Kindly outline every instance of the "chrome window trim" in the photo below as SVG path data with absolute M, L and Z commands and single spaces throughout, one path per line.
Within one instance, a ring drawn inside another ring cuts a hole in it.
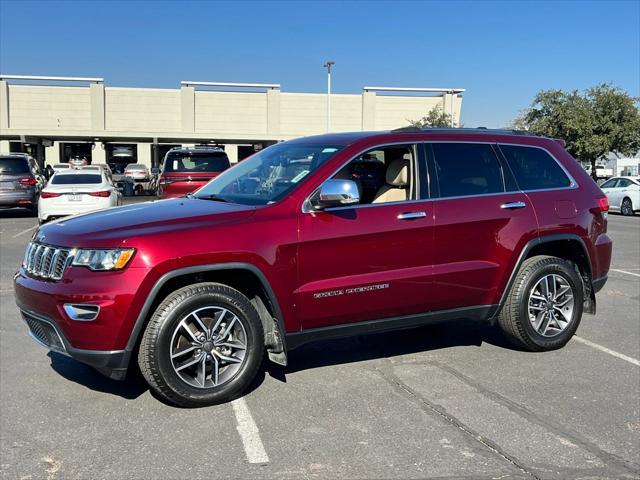
M 386 146 L 403 145 L 414 145 L 438 143 L 458 143 L 487 144 L 496 146 L 505 145 L 540 149 L 546 152 L 560 167 L 570 180 L 570 185 L 566 187 L 562 187 L 545 189 L 523 190 L 516 190 L 483 194 L 409 200 L 374 204 L 362 204 L 328 208 L 323 210 L 315 210 L 310 207 L 310 199 L 318 190 L 322 183 L 307 196 L 303 202 L 301 208 L 301 213 L 310 214 L 337 211 L 348 209 L 355 209 L 375 207 L 383 207 L 389 205 L 408 204 L 447 200 L 471 198 L 506 195 L 517 193 L 530 193 L 550 191 L 571 190 L 579 188 L 579 184 L 558 159 L 546 148 L 541 146 L 518 143 L 481 141 L 474 141 L 466 140 L 462 141 L 444 140 L 423 140 L 412 142 L 394 142 L 377 145 L 360 151 L 343 163 L 324 180 L 330 179 L 350 162 L 359 156 L 375 148 L 381 148 Z M 419 155 L 416 148 L 416 157 Z M 504 155 L 500 150 L 500 155 Z M 417 192 L 419 195 L 419 188 Z M 499 161 L 503 160 L 498 158 Z

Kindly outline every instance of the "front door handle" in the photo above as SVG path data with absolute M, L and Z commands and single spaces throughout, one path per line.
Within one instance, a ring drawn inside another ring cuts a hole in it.
M 503 209 L 517 209 L 526 207 L 526 203 L 521 201 L 516 201 L 518 202 L 510 202 L 502 204 L 501 207 Z
M 418 211 L 416 212 L 411 212 L 399 214 L 397 217 L 400 220 L 409 220 L 414 219 L 423 218 L 427 216 L 426 212 L 422 211 Z

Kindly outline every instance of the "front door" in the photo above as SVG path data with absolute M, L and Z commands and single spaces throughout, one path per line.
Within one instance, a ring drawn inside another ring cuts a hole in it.
M 298 267 L 300 286 L 296 292 L 296 307 L 303 329 L 401 316 L 428 311 L 431 299 L 430 291 L 433 257 L 433 209 L 420 192 L 426 190 L 420 180 L 423 176 L 417 162 L 418 148 L 414 145 L 396 145 L 387 147 L 378 147 L 359 156 L 338 172 L 333 178 L 354 179 L 360 186 L 362 204 L 300 214 Z

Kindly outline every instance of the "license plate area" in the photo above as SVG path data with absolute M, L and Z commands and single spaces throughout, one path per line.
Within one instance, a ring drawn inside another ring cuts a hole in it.
M 68 194 L 67 197 L 68 201 L 77 202 L 77 201 L 81 201 L 81 195 L 77 194 Z
M 0 190 L 10 190 L 14 188 L 14 186 L 13 182 L 0 182 Z

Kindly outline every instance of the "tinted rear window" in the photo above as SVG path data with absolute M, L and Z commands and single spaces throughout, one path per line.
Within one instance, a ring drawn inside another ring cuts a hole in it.
M 441 197 L 447 197 L 477 195 L 504 192 L 501 168 L 498 160 L 491 146 L 487 144 L 447 143 L 434 143 L 432 146 L 434 154 L 439 187 Z
M 63 185 L 67 184 L 71 185 L 84 184 L 98 184 L 102 183 L 102 179 L 101 175 L 93 174 L 64 174 L 60 175 L 54 175 L 51 180 L 51 183 L 55 185 Z
M 535 190 L 555 188 L 561 188 L 570 186 L 571 182 L 569 178 L 560 166 L 546 151 L 539 148 L 509 145 L 500 145 L 500 148 L 507 160 L 514 174 L 520 190 Z
M 225 152 L 213 153 L 184 153 L 174 152 L 168 154 L 165 161 L 164 168 L 164 172 L 221 172 L 229 167 L 229 160 Z
M 29 166 L 27 160 L 20 158 L 0 158 L 0 174 L 8 175 L 21 174 L 29 174 L 30 172 Z

